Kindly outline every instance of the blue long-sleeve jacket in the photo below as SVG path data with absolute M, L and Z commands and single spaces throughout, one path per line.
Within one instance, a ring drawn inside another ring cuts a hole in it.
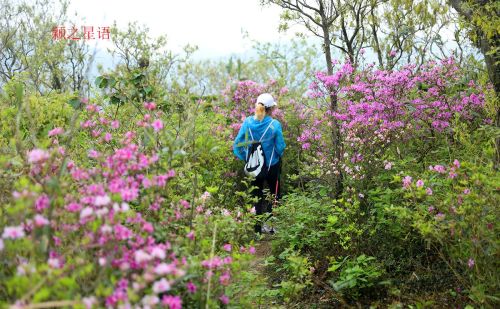
M 267 166 L 271 166 L 277 163 L 282 155 L 286 146 L 283 136 L 281 124 L 278 120 L 266 115 L 261 121 L 257 120 L 254 116 L 247 117 L 243 123 L 234 142 L 233 149 L 234 154 L 241 160 L 245 160 L 248 150 L 248 146 L 252 141 L 252 135 L 254 141 L 259 141 L 262 135 L 271 122 L 273 122 L 262 139 L 261 142 L 265 155 L 266 160 L 265 165 Z M 274 156 L 272 154 L 274 147 Z M 271 155 L 272 157 L 272 162 L 268 162 L 271 160 Z M 249 134 L 251 129 L 252 134 Z

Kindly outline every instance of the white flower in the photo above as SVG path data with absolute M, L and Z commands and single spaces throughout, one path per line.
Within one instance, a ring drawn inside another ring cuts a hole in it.
M 58 269 L 56 268 L 61 268 L 62 265 L 61 264 L 59 259 L 55 258 L 49 258 L 47 264 L 48 262 L 48 265 L 52 268 Z
M 107 195 L 103 195 L 105 196 L 96 196 L 95 198 L 94 205 L 97 206 L 104 206 L 108 205 L 111 201 L 110 197 Z
M 175 266 L 171 265 L 173 264 L 160 263 L 154 268 L 154 272 L 158 275 L 164 275 L 172 273 L 175 269 Z
M 86 297 L 82 298 L 82 301 L 86 308 L 87 309 L 91 309 L 92 307 L 96 302 L 96 298 L 93 296 L 89 297 Z
M 80 213 L 80 219 L 83 219 L 92 215 L 93 213 L 93 209 L 91 207 L 87 207 L 83 209 L 82 210 Z
M 106 234 L 110 233 L 112 232 L 112 228 L 108 225 L 105 225 L 101 226 L 101 233 Z
M 2 238 L 7 239 L 14 239 L 21 238 L 25 236 L 25 234 L 24 230 L 22 226 L 8 226 L 6 227 L 5 228 L 2 237 Z
M 148 254 L 145 251 L 141 250 L 139 250 L 134 253 L 135 260 L 138 263 L 146 262 L 152 260 L 153 257 Z
M 156 295 L 146 295 L 142 300 L 143 305 L 148 306 L 154 306 L 158 304 L 160 300 L 159 299 Z
M 171 286 L 169 282 L 164 278 L 160 279 L 162 280 L 156 281 L 153 285 L 153 292 L 157 294 L 160 293 L 170 290 Z
M 98 260 L 100 266 L 105 266 L 106 264 L 106 258 L 102 257 L 101 256 Z
M 130 208 L 129 204 L 124 202 L 122 203 L 121 204 L 121 211 L 123 212 L 127 212 Z
M 166 254 L 165 250 L 157 246 L 156 248 L 155 246 L 151 252 L 151 254 L 152 256 L 163 260 L 166 256 Z
M 108 208 L 101 208 L 97 210 L 95 211 L 97 212 L 95 212 L 98 218 L 99 216 L 99 218 L 105 215 L 109 212 Z

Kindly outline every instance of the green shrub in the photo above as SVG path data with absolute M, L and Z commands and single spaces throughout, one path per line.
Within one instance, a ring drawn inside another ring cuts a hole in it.
M 348 257 L 336 259 L 332 259 L 330 267 L 328 269 L 329 272 L 338 273 L 337 277 L 329 281 L 329 282 L 335 290 L 343 294 L 347 294 L 352 297 L 359 298 L 361 291 L 371 287 L 378 283 L 379 278 L 383 275 L 383 271 L 377 263 L 375 258 L 363 254 L 354 259 L 350 259 Z

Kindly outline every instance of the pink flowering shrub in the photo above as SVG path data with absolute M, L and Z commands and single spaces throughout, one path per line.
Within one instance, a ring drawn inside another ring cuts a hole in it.
M 167 129 L 160 113 L 155 111 L 156 105 L 148 101 L 139 120 L 135 122 L 135 130 L 125 131 L 120 121 L 111 119 L 102 107 L 89 103 L 85 105 L 81 121 L 73 136 L 88 138 L 84 143 L 68 148 L 67 137 L 62 135 L 67 129 L 60 126 L 47 133 L 51 145 L 46 149 L 37 148 L 26 151 L 25 174 L 18 182 L 7 207 L 9 211 L 1 214 L 0 239 L 0 258 L 4 263 L 0 275 L 0 304 L 15 304 L 19 307 L 35 302 L 68 300 L 68 306 L 93 307 L 123 307 L 138 305 L 146 307 L 182 308 L 208 303 L 211 307 L 230 302 L 236 290 L 234 280 L 240 276 L 233 271 L 252 258 L 252 254 L 233 251 L 229 239 L 236 246 L 244 245 L 250 224 L 243 209 L 219 209 L 211 206 L 211 195 L 206 192 L 188 202 L 173 192 L 172 183 L 184 188 L 181 178 L 186 176 L 182 164 L 170 169 L 164 162 L 165 156 L 158 145 L 165 142 Z M 203 239 L 211 237 L 219 224 L 219 231 L 214 248 Z M 146 138 L 157 142 L 147 144 Z M 178 194 L 191 191 L 183 189 Z
M 232 129 L 232 133 L 228 139 L 234 139 L 240 128 L 245 118 L 254 114 L 256 99 L 261 93 L 267 92 L 272 94 L 274 99 L 280 105 L 284 103 L 282 99 L 288 92 L 284 86 L 280 88 L 278 84 L 274 79 L 265 84 L 260 84 L 251 80 L 246 80 L 244 81 L 239 81 L 234 85 L 229 85 L 223 90 L 222 95 L 223 100 L 219 105 L 214 107 L 214 111 L 224 116 L 226 120 Z M 283 125 L 284 115 L 278 108 L 273 116 L 281 121 Z
M 495 191 L 500 178 L 485 167 L 480 167 L 468 161 L 460 161 L 454 158 L 453 162 L 431 165 L 426 171 L 409 173 L 414 176 L 403 176 L 408 173 L 393 171 L 393 179 L 390 184 L 385 183 L 387 175 L 377 177 L 378 183 L 387 185 L 385 190 L 376 189 L 370 192 L 369 198 L 375 202 L 373 211 L 386 218 L 378 223 L 380 237 L 390 238 L 401 232 L 413 245 L 422 242 L 422 252 L 430 259 L 437 258 L 433 265 L 446 265 L 453 275 L 454 281 L 450 287 L 463 292 L 459 297 L 466 297 L 475 302 L 482 303 L 488 300 L 486 295 L 492 295 L 497 286 L 491 283 L 497 280 L 495 261 L 498 248 L 496 242 L 498 210 L 499 198 Z M 433 271 L 438 272 L 444 271 L 438 267 Z M 434 276 L 444 276 L 439 273 Z
M 297 138 L 303 149 L 312 153 L 315 163 L 322 166 L 323 173 L 344 174 L 347 181 L 357 182 L 358 186 L 372 177 L 375 172 L 388 166 L 385 160 L 389 154 L 398 151 L 410 151 L 409 147 L 401 147 L 400 143 L 413 143 L 420 151 L 424 145 L 428 151 L 422 153 L 423 157 L 431 150 L 427 147 L 438 147 L 440 138 L 445 138 L 453 134 L 452 122 L 462 122 L 476 127 L 482 123 L 484 112 L 484 96 L 482 88 L 472 80 L 464 84 L 462 72 L 451 57 L 438 63 L 430 62 L 421 67 L 410 65 L 394 71 L 386 71 L 376 70 L 371 66 L 355 69 L 349 62 L 339 65 L 332 77 L 320 72 L 316 74 L 316 79 L 310 86 L 309 96 L 317 100 L 317 109 L 302 125 L 301 135 Z M 340 125 L 343 154 L 340 162 L 335 158 L 331 158 L 330 148 L 331 142 L 331 126 L 336 122 Z M 328 101 L 331 88 L 338 100 L 338 110 L 333 112 Z

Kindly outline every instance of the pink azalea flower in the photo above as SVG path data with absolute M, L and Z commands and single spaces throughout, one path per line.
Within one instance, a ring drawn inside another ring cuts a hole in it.
M 164 305 L 168 305 L 169 309 L 181 309 L 182 307 L 182 300 L 180 297 L 180 296 L 165 295 L 162 299 L 162 304 Z
M 154 257 L 162 260 L 166 258 L 166 254 L 165 250 L 158 246 L 157 246 L 153 248 L 151 252 L 151 255 Z
M 117 120 L 115 120 L 111 122 L 111 127 L 114 129 L 118 129 L 120 125 L 119 121 Z
M 384 167 L 385 170 L 391 170 L 392 166 L 392 163 L 391 162 L 387 162 Z
M 112 134 L 108 132 L 106 134 L 105 132 L 104 141 L 109 142 L 112 140 Z
M 446 170 L 444 166 L 440 165 L 436 165 L 433 167 L 434 171 L 435 171 L 442 174 L 445 173 Z
M 195 236 L 195 235 L 194 231 L 190 231 L 186 236 L 191 240 L 194 240 Z
M 470 192 L 470 189 L 467 188 L 463 190 L 463 193 L 466 195 L 470 194 L 471 190 Z
M 82 209 L 82 205 L 73 202 L 71 203 L 66 206 L 65 207 L 66 210 L 70 212 L 77 212 L 81 210 Z
M 255 254 L 256 252 L 256 251 L 255 247 L 251 246 L 249 249 L 249 253 L 251 254 Z
M 152 256 L 147 253 L 143 250 L 137 250 L 134 254 L 135 261 L 140 264 L 146 262 L 150 261 L 154 258 Z
M 456 158 L 453 163 L 453 164 L 456 168 L 460 168 L 460 163 Z
M 40 212 L 49 207 L 50 203 L 49 197 L 45 194 L 44 194 L 37 198 L 37 199 L 35 202 L 35 210 L 38 212 Z
M 56 269 L 62 268 L 63 265 L 59 258 L 49 258 L 47 262 L 47 263 L 49 266 L 50 267 Z
M 142 300 L 142 302 L 144 306 L 144 308 L 149 308 L 153 307 L 154 308 L 160 301 L 160 299 L 155 295 L 146 295 Z
M 173 273 L 176 269 L 176 268 L 173 264 L 161 263 L 154 268 L 154 271 L 156 274 L 161 276 Z
M 424 185 L 424 181 L 420 179 L 418 181 L 417 179 L 416 185 L 418 188 L 422 188 Z
M 142 227 L 143 231 L 150 234 L 154 232 L 154 228 L 152 224 L 148 222 L 145 222 Z
M 95 297 L 93 296 L 89 297 L 86 297 L 82 298 L 82 302 L 84 305 L 86 309 L 91 309 L 97 301 Z
M 6 226 L 2 235 L 2 238 L 7 239 L 16 239 L 21 238 L 25 236 L 25 234 L 24 230 L 22 226 Z
M 230 280 L 230 274 L 228 272 L 224 272 L 219 278 L 219 283 L 224 286 L 227 286 L 229 284 Z
M 190 203 L 185 200 L 180 200 L 180 204 L 186 209 L 189 209 L 190 207 Z
M 93 210 L 91 207 L 87 207 L 83 209 L 80 213 L 80 219 L 84 219 L 92 215 L 94 211 Z
M 219 298 L 220 301 L 225 305 L 227 305 L 229 302 L 229 298 L 225 295 L 221 295 Z
M 50 137 L 62 134 L 64 133 L 64 129 L 60 127 L 57 127 L 53 129 L 48 132 L 48 136 Z
M 111 201 L 110 197 L 108 195 L 104 195 L 102 196 L 96 196 L 94 201 L 94 205 L 100 207 L 100 206 L 104 206 L 108 205 Z
M 223 247 L 224 250 L 228 252 L 231 252 L 232 246 L 231 248 L 231 244 L 225 244 Z
M 433 193 L 432 189 L 429 187 L 427 187 L 426 190 L 426 194 L 428 195 L 432 195 Z
M 163 122 L 161 120 L 157 119 L 153 121 L 152 126 L 155 132 L 158 132 L 163 129 Z
M 95 159 L 99 158 L 100 154 L 98 151 L 92 149 L 88 151 L 88 157 L 91 158 Z
M 144 102 L 144 107 L 149 110 L 154 110 L 156 107 L 156 103 L 152 102 Z
M 474 259 L 470 258 L 469 257 L 468 263 L 468 267 L 470 268 L 474 267 L 475 263 Z
M 35 226 L 39 227 L 44 226 L 49 224 L 49 220 L 42 216 L 43 215 L 37 214 L 36 214 L 34 218 L 34 220 Z
M 186 287 L 188 291 L 188 292 L 192 294 L 196 292 L 197 288 L 195 284 L 190 281 L 186 284 Z
M 45 161 L 49 158 L 49 154 L 47 151 L 40 149 L 34 149 L 29 152 L 28 153 L 28 162 L 33 164 L 34 163 L 40 163 Z
M 209 197 L 210 199 L 211 194 L 207 191 L 205 191 L 200 198 L 201 198 L 202 202 L 205 202 Z
M 412 177 L 408 176 L 405 176 L 403 180 L 403 188 L 408 189 L 410 186 L 412 181 Z
M 161 278 L 163 279 L 156 281 L 153 285 L 153 291 L 156 295 L 157 294 L 170 290 L 171 286 L 171 285 L 165 278 Z

